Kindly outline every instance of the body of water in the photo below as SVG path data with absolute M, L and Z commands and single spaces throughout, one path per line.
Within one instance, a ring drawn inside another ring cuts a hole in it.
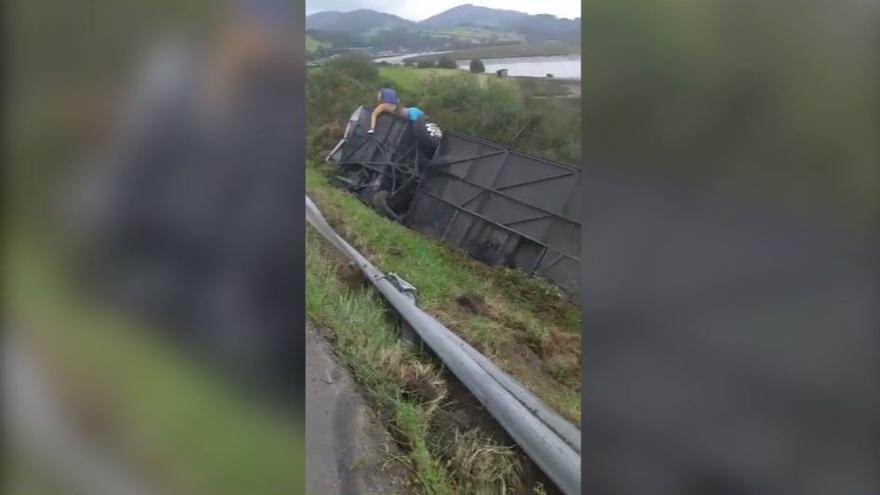
M 487 59 L 481 59 L 484 64 L 487 73 L 491 73 L 501 69 L 507 69 L 510 76 L 546 77 L 547 74 L 552 74 L 555 78 L 581 80 L 581 54 L 570 54 L 570 55 L 548 56 L 522 57 Z M 459 67 L 465 70 L 469 70 L 470 60 L 457 60 Z
M 548 73 L 557 78 L 563 79 L 580 80 L 581 76 L 581 54 L 571 54 L 567 55 L 522 57 L 482 59 L 488 74 L 501 69 L 507 69 L 509 76 L 545 77 Z M 426 53 L 414 53 L 374 59 L 375 62 L 386 62 L 394 64 L 403 64 L 403 59 L 416 56 L 441 54 L 447 52 L 428 52 Z M 470 59 L 457 60 L 460 69 L 469 70 Z

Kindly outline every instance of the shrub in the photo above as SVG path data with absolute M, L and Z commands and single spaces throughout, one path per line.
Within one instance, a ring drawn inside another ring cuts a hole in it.
M 524 125 L 527 116 L 518 92 L 510 86 L 496 81 L 487 81 L 487 85 L 482 85 L 478 79 L 465 72 L 452 76 L 441 76 L 428 79 L 419 98 L 424 108 L 441 127 L 460 131 L 503 144 L 509 143 L 518 130 Z
M 478 59 L 473 59 L 470 63 L 470 73 L 485 73 L 485 67 L 482 61 Z
M 360 55 L 346 55 L 331 61 L 323 66 L 307 72 L 306 90 L 307 140 L 307 150 L 311 156 L 328 151 L 327 146 L 332 140 L 327 136 L 334 134 L 332 124 L 343 122 L 349 117 L 353 109 L 362 104 L 370 105 L 374 102 L 376 90 L 379 86 L 379 72 L 369 59 Z M 331 124 L 330 127 L 322 129 L 325 124 Z M 341 136 L 341 132 L 337 132 L 337 139 Z
M 309 126 L 306 137 L 306 159 L 317 161 L 322 161 L 325 156 L 341 138 L 344 130 L 344 125 L 340 122 L 327 122 L 319 126 Z
M 432 68 L 436 67 L 435 61 L 431 60 L 424 60 L 418 62 L 417 65 L 418 68 Z
M 381 86 L 394 86 L 402 100 L 416 102 L 444 129 L 459 131 L 518 149 L 576 165 L 580 154 L 580 100 L 571 98 L 555 99 L 522 98 L 538 92 L 536 88 L 546 86 L 546 81 L 524 80 L 522 86 L 493 78 L 486 80 L 462 71 L 443 75 L 432 75 L 422 79 L 424 83 L 401 87 L 391 81 L 381 80 L 375 68 L 351 57 L 341 57 L 331 63 L 307 72 L 307 153 L 310 158 L 320 158 L 341 137 L 342 126 L 354 108 L 361 104 L 373 105 L 377 88 Z M 435 67 L 432 62 L 419 62 L 418 67 Z M 353 76 L 372 74 L 365 79 L 358 79 Z M 347 58 L 352 63 L 344 63 Z
M 457 64 L 450 56 L 442 55 L 437 61 L 437 67 L 441 68 L 454 69 L 458 68 Z
M 361 54 L 346 54 L 332 60 L 325 65 L 326 69 L 332 72 L 337 72 L 359 81 L 376 81 L 379 76 L 378 70 L 370 58 Z

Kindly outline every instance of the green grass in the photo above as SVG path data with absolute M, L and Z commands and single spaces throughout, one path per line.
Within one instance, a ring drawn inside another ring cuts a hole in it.
M 544 43 L 510 45 L 487 47 L 479 47 L 457 50 L 442 54 L 458 60 L 478 58 L 483 59 L 517 57 L 544 56 L 563 55 L 581 52 L 578 46 L 555 42 L 546 42 Z M 442 55 L 425 55 L 405 58 L 403 62 L 417 62 L 427 60 L 436 60 Z
M 378 66 L 380 79 L 384 81 L 391 81 L 399 91 L 413 93 L 417 92 L 422 81 L 433 75 L 441 76 L 458 74 L 463 71 L 455 69 L 447 69 L 437 68 L 419 69 L 412 67 L 407 67 L 398 65 Z
M 398 223 L 385 219 L 346 192 L 330 186 L 322 172 L 310 163 L 306 172 L 306 190 L 336 230 L 383 271 L 397 273 L 417 288 L 419 305 L 484 353 L 565 416 L 576 422 L 580 422 L 580 310 L 554 286 L 516 270 L 500 267 L 490 267 Z M 476 311 L 460 303 L 462 298 L 479 299 L 484 309 Z M 521 357 L 526 354 L 536 357 L 529 364 Z
M 458 69 L 432 68 L 419 68 L 396 65 L 378 66 L 381 81 L 391 81 L 397 89 L 404 94 L 417 94 L 420 86 L 425 80 L 432 76 L 441 77 L 456 75 L 470 72 Z M 473 77 L 478 77 L 483 84 L 490 77 L 495 77 L 494 74 L 473 74 Z M 410 103 L 404 101 L 404 105 Z
M 50 376 L 76 411 L 96 413 L 114 421 L 101 423 L 110 429 L 105 439 L 111 449 L 137 469 L 157 478 L 171 492 L 216 495 L 251 493 L 297 492 L 304 484 L 304 441 L 302 418 L 291 417 L 265 407 L 219 380 L 211 371 L 145 327 L 82 298 L 59 275 L 63 271 L 54 253 L 29 242 L 6 246 L 5 282 L 12 321 L 20 322 L 16 330 L 48 368 Z
M 494 30 L 479 27 L 463 26 L 458 26 L 449 30 L 434 31 L 430 34 L 434 35 L 438 35 L 443 37 L 456 38 L 479 41 L 484 41 L 496 36 L 499 41 L 524 41 L 525 36 L 519 33 L 494 31 Z
M 556 79 L 529 77 L 512 77 L 508 80 L 513 80 L 519 85 L 521 93 L 525 98 L 536 97 L 547 98 L 551 97 L 564 96 L 571 94 L 569 87 L 573 82 Z M 578 112 L 580 104 L 576 104 Z M 567 105 L 573 105 L 570 101 Z
M 342 279 L 332 248 L 325 246 L 309 227 L 306 238 L 306 309 L 308 318 L 330 334 L 334 350 L 366 392 L 369 399 L 387 416 L 393 418 L 397 435 L 406 446 L 408 459 L 423 494 L 439 494 L 452 493 L 444 471 L 439 462 L 428 449 L 426 435 L 428 406 L 408 399 L 402 371 L 412 365 L 416 358 L 407 352 L 397 338 L 385 311 L 376 295 L 365 290 L 351 290 Z
M 478 441 L 468 445 L 456 444 L 454 448 L 449 448 L 431 434 L 437 408 L 443 407 L 447 385 L 439 367 L 418 352 L 406 347 L 399 341 L 395 326 L 379 296 L 369 287 L 352 283 L 351 274 L 346 272 L 346 264 L 334 249 L 308 227 L 306 238 L 306 309 L 309 320 L 320 327 L 331 342 L 334 350 L 361 386 L 370 401 L 387 421 L 395 436 L 404 447 L 406 462 L 411 468 L 418 492 L 427 495 L 463 494 L 462 487 L 482 483 L 494 486 L 500 481 L 509 485 L 516 483 L 519 469 L 509 448 L 498 445 L 474 431 L 467 432 Z M 461 459 L 475 459 L 501 473 L 498 479 L 485 480 L 467 476 L 469 472 L 458 465 Z M 464 456 L 451 456 L 445 452 L 464 449 L 468 454 Z M 502 457 L 485 455 L 502 451 Z
M 522 96 L 526 98 L 537 96 L 545 97 L 552 96 L 563 96 L 569 93 L 565 81 L 539 78 L 521 77 L 510 77 L 502 79 L 497 79 L 494 73 L 471 74 L 467 70 L 438 68 L 420 68 L 397 65 L 378 66 L 381 81 L 391 81 L 400 92 L 412 94 L 417 93 L 424 81 L 431 77 L 442 77 L 465 74 L 478 78 L 484 86 L 489 79 L 497 80 L 504 84 L 514 85 L 518 87 Z

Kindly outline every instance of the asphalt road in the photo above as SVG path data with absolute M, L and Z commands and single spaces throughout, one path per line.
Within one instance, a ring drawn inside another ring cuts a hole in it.
M 406 474 L 402 465 L 391 463 L 383 467 L 390 454 L 399 454 L 396 444 L 375 416 L 346 370 L 337 362 L 327 342 L 312 326 L 307 324 L 306 337 L 306 429 L 307 451 L 306 467 L 308 495 L 354 495 L 381 494 L 394 495 L 410 493 L 405 484 Z

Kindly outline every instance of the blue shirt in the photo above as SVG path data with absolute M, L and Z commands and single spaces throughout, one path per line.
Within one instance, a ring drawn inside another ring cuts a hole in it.
M 425 115 L 423 111 L 416 107 L 410 107 L 408 108 L 407 109 L 407 116 L 408 120 L 413 121 L 417 120 L 417 119 L 423 115 Z

